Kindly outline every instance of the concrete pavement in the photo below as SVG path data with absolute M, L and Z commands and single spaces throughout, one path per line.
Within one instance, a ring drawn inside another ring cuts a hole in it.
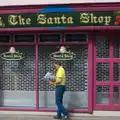
M 28 115 L 24 115 L 20 114 L 21 115 L 11 114 L 7 114 L 9 115 L 5 114 L 1 115 L 3 114 L 0 115 L 0 120 L 54 120 L 52 116 L 50 115 L 45 115 L 47 116 L 43 115 L 45 116 L 39 115 L 30 115 L 32 114 Z M 105 117 L 100 116 L 96 117 L 98 116 L 85 116 L 75 117 L 71 116 L 70 119 L 71 120 L 120 120 L 120 117 L 114 117 L 116 116 L 112 117 L 107 117 L 103 116 Z

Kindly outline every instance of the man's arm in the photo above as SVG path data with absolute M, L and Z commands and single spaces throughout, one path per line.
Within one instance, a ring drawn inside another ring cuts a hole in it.
M 54 84 L 60 84 L 62 81 L 62 77 L 59 77 L 60 78 L 56 81 L 52 83 Z
M 49 84 L 60 84 L 62 82 L 62 78 L 60 77 L 59 79 L 54 82 L 51 82 L 50 80 Z
M 62 82 L 63 78 L 63 70 L 60 70 L 57 76 L 57 80 L 54 82 L 49 82 L 49 84 L 60 84 Z

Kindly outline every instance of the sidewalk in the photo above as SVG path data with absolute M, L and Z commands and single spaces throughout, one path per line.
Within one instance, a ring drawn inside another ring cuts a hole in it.
M 0 120 L 55 120 L 51 117 L 53 116 L 49 116 L 45 115 L 47 116 L 35 115 L 21 115 L 23 114 L 19 115 L 15 115 L 17 114 L 13 115 L 15 114 L 9 115 L 11 114 L 7 115 L 3 114 L 5 115 L 0 115 Z M 120 120 L 120 117 L 103 117 L 91 116 L 87 116 L 73 117 L 71 115 L 70 120 Z

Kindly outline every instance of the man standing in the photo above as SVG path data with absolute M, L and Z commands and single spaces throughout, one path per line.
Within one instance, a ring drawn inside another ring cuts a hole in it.
M 64 108 L 63 103 L 63 95 L 65 91 L 66 87 L 65 85 L 66 81 L 66 77 L 64 68 L 62 67 L 60 62 L 58 61 L 56 61 L 54 65 L 55 65 L 56 71 L 56 81 L 54 82 L 49 82 L 49 84 L 52 84 L 56 86 L 55 96 L 56 102 L 57 108 L 58 106 L 57 115 L 53 117 L 55 118 L 53 119 L 62 119 L 61 113 L 62 115 L 63 113 L 63 120 L 66 120 L 68 117 L 68 113 L 66 109 Z

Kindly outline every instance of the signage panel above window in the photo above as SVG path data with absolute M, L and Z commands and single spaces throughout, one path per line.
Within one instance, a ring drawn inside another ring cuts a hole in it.
M 63 29 L 65 28 L 79 26 L 77 27 L 84 26 L 95 26 L 93 27 L 100 26 L 120 26 L 120 10 L 116 11 L 79 11 L 75 10 L 77 11 L 65 12 L 61 11 L 61 12 L 42 12 L 30 13 L 12 14 L 14 13 L 8 14 L 1 14 L 0 17 L 0 28 L 20 28 L 33 27 L 37 28 L 38 27 L 52 29 Z

